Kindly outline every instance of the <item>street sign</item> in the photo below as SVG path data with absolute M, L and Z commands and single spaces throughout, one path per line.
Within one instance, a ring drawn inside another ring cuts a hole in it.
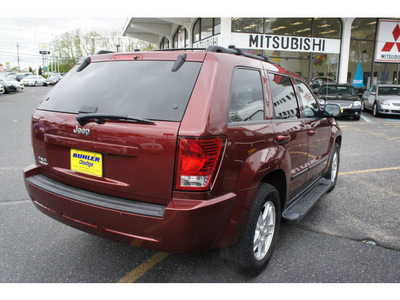
M 39 53 L 45 55 L 51 54 L 50 53 L 49 48 L 49 44 L 46 44 L 42 43 L 40 44 L 39 45 Z

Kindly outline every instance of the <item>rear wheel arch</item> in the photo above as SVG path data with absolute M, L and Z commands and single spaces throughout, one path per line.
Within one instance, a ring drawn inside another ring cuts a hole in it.
M 284 170 L 280 169 L 277 169 L 267 174 L 260 183 L 266 183 L 270 184 L 276 188 L 279 194 L 280 201 L 281 205 L 281 208 L 284 208 L 286 203 L 287 193 L 287 187 L 286 176 Z

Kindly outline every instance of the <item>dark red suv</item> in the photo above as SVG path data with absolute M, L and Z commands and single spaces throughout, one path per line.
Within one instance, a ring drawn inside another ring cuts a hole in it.
M 35 162 L 24 169 L 26 186 L 36 208 L 54 219 L 84 231 L 139 247 L 174 253 L 187 253 L 214 248 L 226 248 L 229 257 L 243 268 L 258 272 L 266 265 L 271 256 L 277 239 L 281 217 L 291 222 L 298 222 L 313 206 L 322 195 L 334 188 L 338 172 L 341 131 L 332 117 L 340 114 L 338 106 L 328 105 L 322 110 L 304 80 L 298 75 L 270 62 L 267 57 L 250 55 L 234 47 L 226 48 L 211 46 L 205 50 L 167 51 L 98 54 L 81 60 L 46 96 L 37 108 L 32 117 L 32 140 Z

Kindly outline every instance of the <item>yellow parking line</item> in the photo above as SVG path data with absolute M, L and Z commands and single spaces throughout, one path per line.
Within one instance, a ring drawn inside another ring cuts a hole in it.
M 149 270 L 168 256 L 170 255 L 167 253 L 162 252 L 158 252 L 152 256 L 140 265 L 133 270 L 127 274 L 121 279 L 117 282 L 120 283 L 132 283 L 134 282 L 141 277 Z
M 400 167 L 390 167 L 388 168 L 371 169 L 356 171 L 345 172 L 341 172 L 338 174 L 342 176 L 344 175 L 348 175 L 364 173 L 374 172 L 387 171 L 396 170 L 400 170 Z

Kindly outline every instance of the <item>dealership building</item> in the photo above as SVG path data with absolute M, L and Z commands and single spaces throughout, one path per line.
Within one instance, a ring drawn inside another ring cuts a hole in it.
M 400 53 L 400 20 L 387 18 L 383 19 L 374 18 L 236 18 L 130 18 L 124 26 L 123 35 L 155 44 L 159 49 L 188 48 L 205 48 L 210 45 L 216 45 L 226 47 L 233 45 L 250 53 L 266 55 L 282 66 L 298 73 L 309 81 L 317 77 L 329 77 L 340 83 L 348 82 L 357 87 L 368 87 L 373 83 L 399 83 Z

